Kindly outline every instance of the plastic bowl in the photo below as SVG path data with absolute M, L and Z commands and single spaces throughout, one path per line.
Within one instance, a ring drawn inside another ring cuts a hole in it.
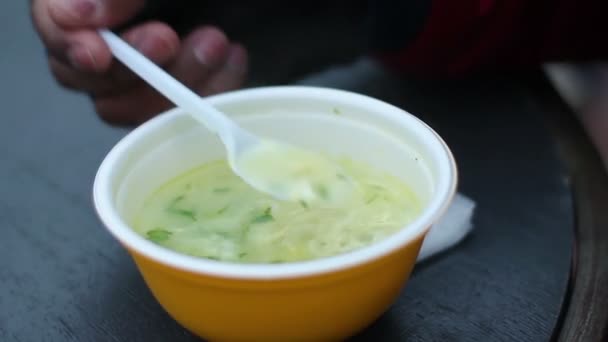
M 372 164 L 403 179 L 424 203 L 423 210 L 416 220 L 385 240 L 349 253 L 310 261 L 267 265 L 236 264 L 190 257 L 154 244 L 133 231 L 129 225 L 145 198 L 167 181 L 182 173 L 207 161 L 222 158 L 224 151 L 219 139 L 177 108 L 160 115 L 137 128 L 120 141 L 109 153 L 100 166 L 94 184 L 94 203 L 99 216 L 107 229 L 130 253 L 152 293 L 166 311 L 185 328 L 206 339 L 216 341 L 313 341 L 340 340 L 356 334 L 381 316 L 396 299 L 412 271 L 425 234 L 446 210 L 455 193 L 457 174 L 454 159 L 448 147 L 434 131 L 414 116 L 398 108 L 372 98 L 344 91 L 311 87 L 266 87 L 227 93 L 209 98 L 212 103 L 254 132 L 310 148 L 347 156 Z

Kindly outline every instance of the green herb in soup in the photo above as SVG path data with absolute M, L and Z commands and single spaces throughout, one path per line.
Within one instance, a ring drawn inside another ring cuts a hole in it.
M 408 187 L 397 178 L 377 170 L 365 164 L 348 160 L 338 161 L 346 174 L 341 176 L 353 179 L 357 188 L 352 197 L 340 206 L 328 207 L 311 205 L 304 201 L 280 201 L 255 190 L 233 173 L 225 160 L 206 164 L 178 177 L 161 187 L 144 204 L 134 223 L 135 230 L 144 237 L 162 246 L 185 254 L 217 260 L 246 263 L 282 263 L 320 258 L 348 252 L 371 244 L 386 238 L 413 220 L 420 211 L 420 204 Z M 315 190 L 322 196 L 328 190 L 321 186 Z

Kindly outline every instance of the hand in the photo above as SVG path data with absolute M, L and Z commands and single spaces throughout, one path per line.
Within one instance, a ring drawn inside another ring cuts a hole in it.
M 107 46 L 96 32 L 96 28 L 107 27 L 112 28 L 125 23 L 143 8 L 145 0 L 32 0 L 32 15 L 34 24 L 48 52 L 48 60 L 51 71 L 59 83 L 67 88 L 85 92 L 91 96 L 97 112 L 102 119 L 112 124 L 128 124 L 139 123 L 172 106 L 170 102 L 146 84 L 112 57 Z M 153 21 L 140 24 L 121 33 L 122 37 L 150 59 L 162 67 L 179 80 L 201 95 L 208 95 L 240 87 L 245 80 L 248 60 L 246 51 L 241 45 L 230 42 L 223 32 L 214 27 L 204 26 L 194 30 L 182 40 L 172 28 L 161 22 Z

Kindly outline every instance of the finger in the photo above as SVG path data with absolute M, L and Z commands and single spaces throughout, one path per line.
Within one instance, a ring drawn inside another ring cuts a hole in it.
M 107 123 L 115 125 L 131 125 L 141 123 L 159 113 L 173 107 L 170 101 L 147 85 L 143 84 L 141 86 L 131 89 L 127 92 L 110 96 L 94 96 L 92 97 L 98 116 Z
M 159 66 L 164 67 L 173 63 L 179 54 L 181 42 L 179 37 L 175 30 L 165 23 L 156 21 L 152 21 L 137 26 L 126 31 L 122 36 L 126 41 L 150 60 Z M 111 74 L 112 78 L 117 81 L 140 79 L 119 61 L 115 60 L 113 66 Z
M 84 71 L 105 72 L 110 67 L 112 58 L 108 47 L 98 34 L 90 28 L 103 27 L 112 27 L 126 21 L 137 13 L 143 6 L 146 0 L 34 0 L 32 7 L 32 15 L 35 25 L 50 53 L 60 60 L 67 62 L 77 69 Z
M 106 72 L 110 67 L 112 63 L 112 56 L 110 51 L 105 43 L 97 33 L 93 31 L 79 31 L 75 32 L 66 32 L 65 37 L 69 46 L 65 53 L 65 58 L 61 52 L 53 53 L 58 58 L 66 61 L 75 69 L 83 71 L 90 71 L 99 73 Z
M 180 53 L 176 60 L 172 65 L 168 67 L 168 72 L 187 86 L 192 88 L 205 80 L 214 73 L 224 64 L 228 54 L 229 44 L 227 37 L 219 29 L 212 27 L 204 27 L 194 31 L 184 39 Z
M 143 8 L 146 0 L 48 0 L 49 6 L 49 13 L 51 17 L 59 27 L 72 29 L 77 28 L 88 28 L 111 27 L 124 23 L 135 15 L 139 11 Z
M 99 35 L 92 31 L 66 31 L 59 27 L 50 17 L 49 12 L 48 1 L 37 0 L 32 3 L 32 16 L 34 24 L 43 42 L 50 54 L 80 70 L 102 72 L 108 69 L 111 63 L 111 55 L 109 50 Z
M 248 70 L 248 57 L 246 49 L 241 44 L 233 44 L 230 48 L 226 61 L 222 68 L 198 89 L 198 93 L 206 96 L 237 89 L 245 82 Z
M 174 63 L 167 68 L 168 72 L 181 82 L 192 89 L 197 89 L 198 85 L 204 82 L 224 64 L 227 56 L 229 44 L 227 39 L 221 31 L 211 27 L 205 27 L 195 31 L 184 40 L 180 53 Z M 130 124 L 144 121 L 156 114 L 171 107 L 171 103 L 152 88 L 147 86 L 143 86 L 125 93 L 105 97 L 97 96 L 94 100 L 98 114 L 106 121 L 111 123 Z
M 46 1 L 42 0 L 33 0 L 31 7 L 31 15 L 34 26 L 38 32 L 45 46 L 52 50 L 62 50 L 66 48 L 67 44 L 64 38 L 64 33 L 52 20 L 48 12 L 48 5 Z
M 76 70 L 69 65 L 51 56 L 49 62 L 52 73 L 60 84 L 67 88 L 83 91 L 97 95 L 110 95 L 125 91 L 143 82 L 138 77 L 117 61 L 114 62 L 108 72 L 101 74 Z M 161 66 L 165 66 L 174 60 L 179 50 L 179 37 L 170 27 L 163 23 L 157 22 L 149 22 L 132 29 L 123 34 L 123 38 L 151 60 Z

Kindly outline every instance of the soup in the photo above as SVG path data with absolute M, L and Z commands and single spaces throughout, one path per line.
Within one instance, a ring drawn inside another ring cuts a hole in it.
M 363 163 L 344 158 L 336 161 L 355 188 L 348 200 L 342 201 L 339 206 L 321 206 L 301 201 L 283 201 L 275 199 L 254 189 L 233 173 L 226 161 L 222 160 L 207 163 L 185 173 L 166 183 L 145 201 L 134 222 L 134 229 L 144 237 L 160 245 L 178 252 L 199 257 L 230 262 L 247 263 L 283 263 L 321 258 L 348 252 L 377 242 L 391 235 L 412 221 L 421 211 L 420 203 L 408 186 L 399 179 Z

